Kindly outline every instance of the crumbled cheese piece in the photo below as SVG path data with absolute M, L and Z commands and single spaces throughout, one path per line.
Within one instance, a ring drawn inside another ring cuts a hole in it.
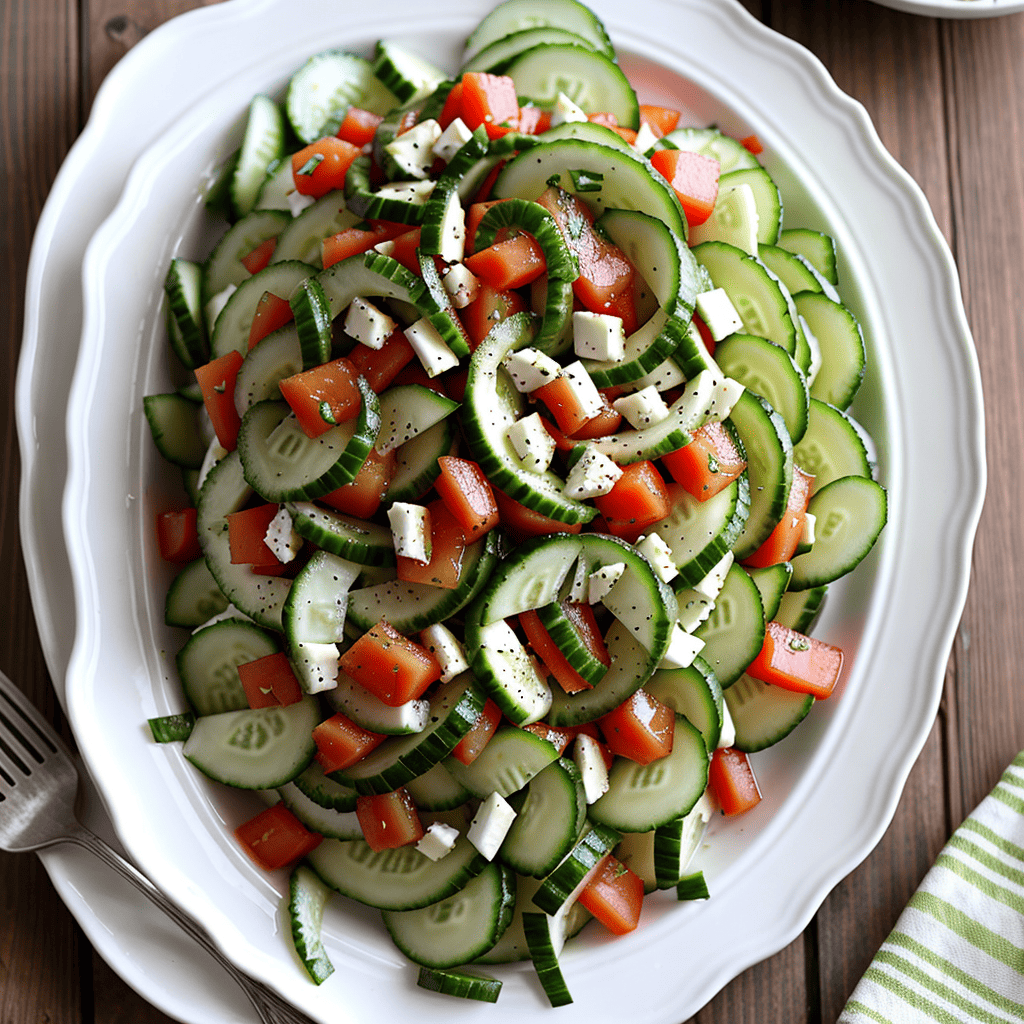
M 586 112 L 563 92 L 558 92 L 551 117 L 551 128 L 561 124 L 574 122 L 581 123 L 588 120 Z
M 738 331 L 743 331 L 743 321 L 725 290 L 721 288 L 716 288 L 711 291 L 698 294 L 695 303 L 697 312 L 707 327 L 713 339 L 717 342 Z
M 601 602 L 623 575 L 625 571 L 625 563 L 619 562 L 601 566 L 589 574 L 588 581 L 588 603 L 593 604 Z
M 429 825 L 423 836 L 416 844 L 416 849 L 433 861 L 438 861 L 448 854 L 453 849 L 459 834 L 457 829 L 443 822 L 435 821 Z
M 430 378 L 459 365 L 459 358 L 448 346 L 432 323 L 424 317 L 405 329 L 405 336 L 416 353 L 421 364 Z
M 432 150 L 433 156 L 448 163 L 463 145 L 472 138 L 472 132 L 460 117 L 456 117 L 441 133 L 433 145 Z
M 813 513 L 805 512 L 804 522 L 800 538 L 797 546 L 802 549 L 812 547 L 815 541 L 816 517 Z
M 722 722 L 719 740 L 717 744 L 717 748 L 725 748 L 732 747 L 735 743 L 736 738 L 735 727 L 727 702 L 723 700 L 722 705 Z
M 339 670 L 340 653 L 336 643 L 319 643 L 299 641 L 294 644 L 292 656 L 307 668 L 301 675 L 306 693 L 314 693 L 334 688 L 337 684 L 337 678 Z
M 529 393 L 555 380 L 561 372 L 561 366 L 557 361 L 537 349 L 529 347 L 510 352 L 505 358 L 503 364 L 517 390 L 522 393 Z
M 579 772 L 584 789 L 585 799 L 588 805 L 593 803 L 609 789 L 608 769 L 598 742 L 595 738 L 584 733 L 579 733 L 575 739 L 573 749 L 573 760 Z
M 702 580 L 695 584 L 693 589 L 698 593 L 714 601 L 718 596 L 725 582 L 728 573 L 734 561 L 734 555 L 733 551 L 728 551 L 705 576 Z
M 655 425 L 668 418 L 670 410 L 653 384 L 640 391 L 620 397 L 613 402 L 614 407 L 636 430 Z
M 723 420 L 727 418 L 745 390 L 745 386 L 732 378 L 726 377 L 717 381 L 714 386 L 709 406 L 708 418 L 712 420 Z
M 350 303 L 344 324 L 344 332 L 359 342 L 374 350 L 380 350 L 387 339 L 398 327 L 394 319 L 363 298 L 357 297 Z
M 643 121 L 632 144 L 635 149 L 642 155 L 647 153 L 658 141 L 658 137 L 647 122 Z
M 431 557 L 432 539 L 430 512 L 425 506 L 402 502 L 394 502 L 388 512 L 388 517 L 391 529 L 396 555 L 411 558 L 423 563 L 428 563 Z
M 443 131 L 436 119 L 429 119 L 418 123 L 408 130 L 395 138 L 385 146 L 385 150 L 402 170 L 413 178 L 426 179 L 434 160 L 433 148 L 440 138 Z
M 281 563 L 287 563 L 293 560 L 301 549 L 303 544 L 303 538 L 295 531 L 292 518 L 285 506 L 281 505 L 277 513 L 268 525 L 263 541 Z
M 708 597 L 688 588 L 677 593 L 678 615 L 679 626 L 687 633 L 691 633 L 708 618 L 714 607 L 714 599 Z
M 545 427 L 538 413 L 535 412 L 512 423 L 506 431 L 506 436 L 526 470 L 536 473 L 542 473 L 549 467 L 556 448 L 555 440 Z
M 586 311 L 575 311 L 572 318 L 573 341 L 575 354 L 583 358 L 621 363 L 625 354 L 625 335 L 622 318 L 617 316 Z
M 442 278 L 442 282 L 455 308 L 460 309 L 464 308 L 476 299 L 479 293 L 481 282 L 469 269 L 463 262 L 452 264 Z
M 470 668 L 463 648 L 459 641 L 443 623 L 435 623 L 423 630 L 420 635 L 421 641 L 436 658 L 442 669 L 441 682 L 447 682 Z
M 209 335 L 213 333 L 214 326 L 219 315 L 236 289 L 236 285 L 230 284 L 210 298 L 204 306 L 204 313 Z
M 449 264 L 457 263 L 462 260 L 465 253 L 466 225 L 465 216 L 458 191 L 453 189 L 447 198 L 440 228 L 440 257 Z
M 294 218 L 298 217 L 302 212 L 314 204 L 317 200 L 312 196 L 301 193 L 296 190 L 289 191 L 286 197 L 291 215 Z
M 663 657 L 659 663 L 659 668 L 685 668 L 690 666 L 695 658 L 703 649 L 705 645 L 704 641 L 686 632 L 676 623 L 673 627 L 668 647 Z
M 675 577 L 678 573 L 671 548 L 659 534 L 655 532 L 647 535 L 636 542 L 635 548 L 650 562 L 656 573 L 662 581 L 667 583 Z
M 584 418 L 589 419 L 599 414 L 605 408 L 602 396 L 581 361 L 578 360 L 565 366 L 562 370 L 561 375 L 570 388 L 580 408 L 580 415 Z
M 576 499 L 593 498 L 610 492 L 623 474 L 622 469 L 606 455 L 592 446 L 588 446 L 569 472 L 565 483 L 564 492 L 567 496 Z
M 480 853 L 490 861 L 494 858 L 517 814 L 504 798 L 497 792 L 492 792 L 481 804 L 469 827 L 467 837 Z

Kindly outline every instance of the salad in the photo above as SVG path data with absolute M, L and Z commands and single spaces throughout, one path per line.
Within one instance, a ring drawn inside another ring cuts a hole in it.
M 319 935 L 324 904 L 332 890 L 374 908 L 426 988 L 475 999 L 495 1000 L 502 984 L 475 966 L 530 959 L 552 1006 L 572 1001 L 557 964 L 564 942 L 592 920 L 620 935 L 637 927 L 644 898 L 708 899 L 706 881 L 690 864 L 712 813 L 743 814 L 761 799 L 749 755 L 784 739 L 842 679 L 843 651 L 810 635 L 828 586 L 862 561 L 886 523 L 886 492 L 874 481 L 870 439 L 847 411 L 866 369 L 861 327 L 839 296 L 834 241 L 813 228 L 783 226 L 782 196 L 757 156 L 760 142 L 679 124 L 679 111 L 639 103 L 596 16 L 574 0 L 506 0 L 472 32 L 459 69 L 441 68 L 385 39 L 370 58 L 334 50 L 316 54 L 293 75 L 283 97 L 254 96 L 241 145 L 207 191 L 207 207 L 225 226 L 214 250 L 173 259 L 166 280 L 169 342 L 183 373 L 180 389 L 144 400 L 156 447 L 181 469 L 189 504 L 157 516 L 160 553 L 183 566 L 166 596 L 166 623 L 189 631 L 176 659 L 188 713 L 151 721 L 156 740 L 179 743 L 198 770 L 224 784 L 271 794 L 275 803 L 235 831 L 239 841 L 262 868 L 290 870 L 289 912 L 297 954 L 317 984 L 334 970 Z

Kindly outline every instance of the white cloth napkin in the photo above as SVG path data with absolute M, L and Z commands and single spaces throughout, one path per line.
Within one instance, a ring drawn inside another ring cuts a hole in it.
M 839 1019 L 839 1024 L 914 1024 L 925 1021 L 980 1024 L 1024 1021 L 1024 751 L 1010 765 L 993 791 L 953 834 L 854 991 Z

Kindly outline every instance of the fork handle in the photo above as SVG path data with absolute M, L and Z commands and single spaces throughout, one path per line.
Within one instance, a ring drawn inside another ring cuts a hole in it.
M 91 852 L 131 884 L 154 905 L 173 920 L 229 973 L 243 990 L 263 1024 L 313 1024 L 312 1019 L 288 1003 L 270 988 L 245 973 L 223 954 L 201 927 L 168 898 L 139 870 L 88 828 L 76 822 L 76 829 L 63 839 Z

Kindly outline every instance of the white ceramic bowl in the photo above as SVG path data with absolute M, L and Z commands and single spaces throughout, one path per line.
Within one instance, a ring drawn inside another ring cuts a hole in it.
M 700 859 L 714 897 L 698 906 L 651 898 L 638 932 L 611 942 L 592 927 L 562 962 L 575 1002 L 560 1018 L 583 1021 L 625 1014 L 644 1024 L 666 1024 L 692 1014 L 735 974 L 785 945 L 803 928 L 831 887 L 866 855 L 884 831 L 937 708 L 946 658 L 966 590 L 970 548 L 984 490 L 983 422 L 978 372 L 951 258 L 918 188 L 883 150 L 862 108 L 839 92 L 813 56 L 750 19 L 738 6 L 707 0 L 637 0 L 627 12 L 596 2 L 642 99 L 680 106 L 691 123 L 715 123 L 740 136 L 755 132 L 766 146 L 764 161 L 784 192 L 787 226 L 820 226 L 839 240 L 841 290 L 865 326 L 871 367 L 853 411 L 877 439 L 881 480 L 889 490 L 890 522 L 871 559 L 832 593 L 817 633 L 847 649 L 849 668 L 840 693 L 818 706 L 792 737 L 754 760 L 766 798 L 751 815 L 717 825 Z M 69 477 L 64 511 L 78 622 L 66 696 L 76 737 L 121 838 L 142 868 L 205 926 L 226 952 L 318 1019 L 368 1022 L 409 1013 L 429 1022 L 481 1015 L 504 1022 L 546 1009 L 528 964 L 509 967 L 500 1003 L 484 1008 L 428 995 L 415 987 L 415 973 L 392 946 L 374 913 L 337 899 L 325 920 L 325 938 L 338 972 L 320 989 L 308 983 L 294 959 L 278 906 L 287 877 L 260 873 L 234 843 L 230 830 L 257 809 L 251 796 L 210 785 L 172 749 L 150 742 L 144 720 L 182 707 L 172 659 L 183 638 L 162 626 L 162 597 L 171 573 L 154 550 L 153 517 L 175 493 L 177 478 L 155 455 L 141 411 L 142 396 L 170 386 L 160 304 L 163 275 L 171 255 L 203 256 L 211 240 L 196 186 L 234 143 L 251 94 L 279 88 L 307 55 L 332 44 L 366 51 L 377 37 L 407 38 L 440 63 L 455 67 L 458 44 L 490 5 L 472 0 L 425 12 L 410 0 L 391 0 L 358 12 L 311 0 L 266 0 L 233 5 L 253 52 L 230 79 L 212 78 L 211 91 L 149 148 L 133 170 L 121 201 L 88 247 L 83 273 L 85 312 L 81 351 L 68 409 Z M 629 978 L 644 976 L 645 1005 L 638 1008 Z M 951 477 L 965 483 L 953 493 L 942 483 Z
M 887 7 L 909 13 L 938 18 L 961 19 L 988 18 L 1002 16 L 1024 11 L 1024 0 L 875 0 L 873 1 Z

